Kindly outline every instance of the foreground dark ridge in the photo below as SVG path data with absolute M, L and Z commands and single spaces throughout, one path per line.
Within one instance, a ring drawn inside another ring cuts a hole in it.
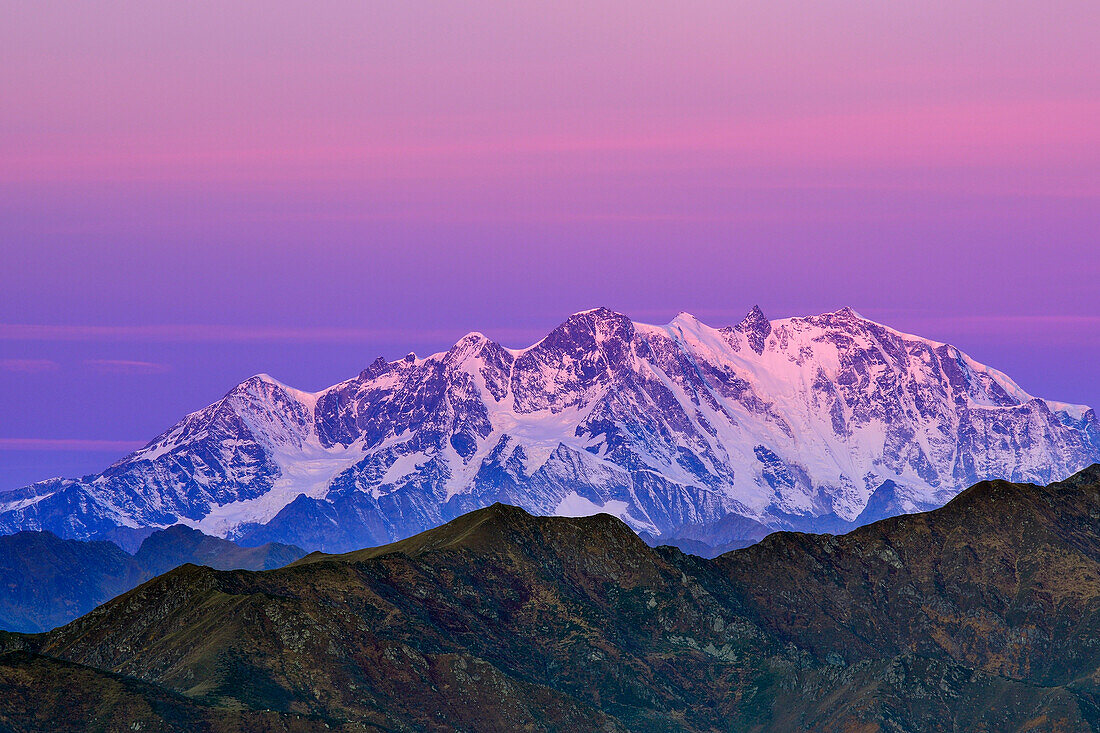
M 348 730 L 645 730 L 1074 731 L 1095 729 L 1100 721 L 1100 469 L 1099 464 L 1050 487 L 996 482 L 979 483 L 939 510 L 880 521 L 843 536 L 776 533 L 750 548 L 707 560 L 666 547 L 651 549 L 622 523 L 606 515 L 578 519 L 533 517 L 516 508 L 497 504 L 390 546 L 333 556 L 316 553 L 280 570 L 220 572 L 190 564 L 160 576 L 62 628 L 41 636 L 4 636 L 0 680 L 20 694 L 0 697 L 0 728 L 46 729 L 26 711 L 59 709 L 75 730 L 97 723 L 106 728 L 249 730 L 332 728 Z

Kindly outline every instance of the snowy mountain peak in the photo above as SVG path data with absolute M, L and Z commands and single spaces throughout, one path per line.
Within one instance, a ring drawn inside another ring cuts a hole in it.
M 500 347 L 479 332 L 470 332 L 459 340 L 443 357 L 448 364 L 455 365 L 463 363 L 472 358 L 478 358 L 487 347 Z
M 598 342 L 618 337 L 622 337 L 628 332 L 633 333 L 633 322 L 627 316 L 604 307 L 600 307 L 571 315 L 551 333 L 566 334 L 591 334 Z
M 589 309 L 578 311 L 570 315 L 566 320 L 582 317 L 593 317 L 599 319 L 610 317 L 619 317 L 622 315 L 604 306 L 599 306 Z
M 845 306 L 831 313 L 823 314 L 822 318 L 828 318 L 840 320 L 846 319 L 863 320 L 870 320 L 865 318 L 855 310 L 849 306 Z
M 574 313 L 529 348 L 509 349 L 474 331 L 446 350 L 424 358 L 377 359 L 355 377 L 316 393 L 298 391 L 266 375 L 253 376 L 101 474 L 78 480 L 44 482 L 0 496 L 0 532 L 46 528 L 64 536 L 85 538 L 129 528 L 183 524 L 249 542 L 284 541 L 312 549 L 350 549 L 407 536 L 474 508 L 502 500 L 542 514 L 606 511 L 655 536 L 736 514 L 771 527 L 836 530 L 867 517 L 936 506 L 983 477 L 1048 484 L 1100 459 L 1100 425 L 1092 409 L 1033 398 L 1007 377 L 945 344 L 904 334 L 863 318 L 849 308 L 821 315 L 770 320 L 756 306 L 735 326 L 715 329 L 682 312 L 666 326 L 645 325 L 604 307 Z
M 678 325 L 685 325 L 692 328 L 701 322 L 697 317 L 690 313 L 685 311 L 680 311 L 670 322 L 669 326 Z

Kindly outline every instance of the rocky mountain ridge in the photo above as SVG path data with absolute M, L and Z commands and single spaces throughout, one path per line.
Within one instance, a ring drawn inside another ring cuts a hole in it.
M 992 481 L 974 485 L 939 510 L 885 519 L 841 536 L 777 532 L 751 547 L 708 560 L 668 547 L 650 548 L 623 523 L 607 514 L 581 518 L 535 517 L 517 508 L 494 504 L 392 545 L 336 555 L 313 553 L 280 570 L 222 572 L 188 564 L 157 578 L 59 629 L 44 635 L 0 635 L 0 683 L 15 683 L 20 695 L 0 696 L 0 728 L 56 731 L 59 718 L 72 728 L 188 730 L 192 720 L 206 720 L 210 730 L 301 730 L 762 731 L 978 731 L 1020 733 L 1097 730 L 1100 715 L 1100 464 L 1050 486 Z

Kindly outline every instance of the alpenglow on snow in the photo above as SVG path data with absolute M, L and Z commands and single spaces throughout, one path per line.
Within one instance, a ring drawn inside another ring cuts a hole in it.
M 891 515 L 939 506 L 970 484 L 989 478 L 1047 484 L 1100 460 L 1100 425 L 1093 409 L 1033 398 L 1002 373 L 980 364 L 948 345 L 897 332 L 846 310 L 769 322 L 757 307 L 735 326 L 714 329 L 683 313 L 665 326 L 646 325 L 602 308 L 574 314 L 532 347 L 511 350 L 473 332 L 448 350 L 425 358 L 378 359 L 356 377 L 315 393 L 300 392 L 262 374 L 246 380 L 214 404 L 188 416 L 152 442 L 93 477 L 44 481 L 0 496 L 0 533 L 44 528 L 66 538 L 121 537 L 179 523 L 250 545 L 279 540 L 309 549 L 341 551 L 397 540 L 498 500 L 540 514 L 613 513 L 637 531 L 660 537 L 685 524 L 705 524 L 735 513 L 770 527 L 834 531 Z

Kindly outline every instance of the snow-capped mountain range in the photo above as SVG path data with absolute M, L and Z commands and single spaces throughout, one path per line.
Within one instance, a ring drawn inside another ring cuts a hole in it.
M 0 533 L 43 528 L 67 538 L 109 537 L 180 523 L 248 545 L 277 540 L 312 549 L 339 551 L 396 540 L 500 500 L 535 513 L 569 515 L 610 512 L 640 532 L 660 537 L 683 525 L 711 523 L 733 513 L 775 528 L 834 530 L 895 514 L 939 506 L 970 484 L 989 477 L 1047 484 L 1100 460 L 1100 424 L 1093 409 L 1033 398 L 1001 372 L 979 364 L 951 346 L 897 332 L 848 310 L 769 322 L 757 307 L 735 326 L 712 329 L 687 313 L 662 326 L 646 325 L 604 308 L 575 313 L 538 343 L 524 349 L 508 349 L 474 332 L 448 350 L 425 358 L 378 359 L 358 376 L 313 394 L 293 389 L 265 375 L 254 376 L 96 476 L 50 480 L 0 495 Z

